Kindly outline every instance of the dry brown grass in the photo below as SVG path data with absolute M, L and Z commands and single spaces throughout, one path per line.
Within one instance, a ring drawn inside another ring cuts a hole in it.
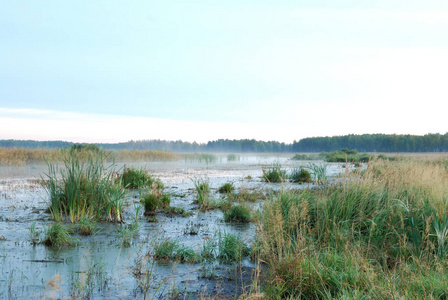
M 446 157 L 432 155 L 428 158 L 419 157 L 415 159 L 405 158 L 397 161 L 375 160 L 363 171 L 347 170 L 337 184 L 320 190 L 309 190 L 295 193 L 286 191 L 265 203 L 253 248 L 267 266 L 266 296 L 276 298 L 306 299 L 313 298 L 347 298 L 388 299 L 400 298 L 411 299 L 444 299 L 448 294 L 448 278 L 445 273 L 448 262 L 448 247 L 444 246 L 448 241 L 448 237 L 436 232 L 436 223 L 445 232 L 448 227 L 444 222 L 448 213 L 448 167 Z
M 0 165 L 24 165 L 36 163 L 45 163 L 45 159 L 52 161 L 57 161 L 60 157 L 59 150 L 35 149 L 13 148 L 0 148 Z

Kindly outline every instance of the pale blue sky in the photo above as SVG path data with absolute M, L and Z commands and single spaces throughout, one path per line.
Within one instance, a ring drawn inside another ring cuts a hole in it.
M 0 12 L 0 138 L 33 139 L 58 139 L 85 142 L 121 141 L 158 138 L 204 141 L 221 138 L 252 138 L 290 142 L 304 137 L 361 133 L 398 133 L 421 134 L 448 131 L 445 113 L 448 101 L 448 1 L 248 1 L 185 1 L 5 1 Z

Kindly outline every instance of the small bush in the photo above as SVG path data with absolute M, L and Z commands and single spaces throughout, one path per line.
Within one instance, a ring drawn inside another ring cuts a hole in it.
M 234 206 L 224 213 L 224 218 L 225 222 L 240 223 L 249 223 L 251 220 L 251 210 L 245 205 L 238 205 Z
M 234 187 L 232 183 L 227 183 L 223 184 L 219 189 L 219 192 L 222 193 L 229 193 L 233 192 L 235 188 Z
M 312 181 L 311 177 L 311 173 L 307 170 L 303 168 L 298 168 L 291 170 L 291 174 L 289 177 L 292 182 L 306 183 Z

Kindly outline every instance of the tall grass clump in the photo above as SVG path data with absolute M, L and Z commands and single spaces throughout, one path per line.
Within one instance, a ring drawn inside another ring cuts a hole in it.
M 218 239 L 217 243 L 218 245 L 218 251 L 217 258 L 220 262 L 225 264 L 234 263 L 240 262 L 246 256 L 250 255 L 250 248 L 245 244 L 240 235 L 236 235 L 224 232 L 225 233 L 218 232 Z
M 78 240 L 72 237 L 69 233 L 67 229 L 59 222 L 53 222 L 49 227 L 45 228 L 44 233 L 44 237 L 42 241 L 42 243 L 48 246 L 74 246 L 78 241 Z
M 281 165 L 277 163 L 275 163 L 268 167 L 262 168 L 263 178 L 265 181 L 270 182 L 282 182 L 287 178 L 286 171 L 282 169 Z
M 300 298 L 304 299 L 345 298 L 386 299 L 403 298 L 407 299 L 446 298 L 448 287 L 446 268 L 448 264 L 448 172 L 443 164 L 421 161 L 391 161 L 377 160 L 370 163 L 364 172 L 346 172 L 335 184 L 315 190 L 285 191 L 274 195 L 265 203 L 260 225 L 253 247 L 259 258 L 267 264 L 266 291 L 268 298 Z
M 312 182 L 311 175 L 311 173 L 307 170 L 304 168 L 294 168 L 293 170 L 292 168 L 290 175 L 289 174 L 289 179 L 293 182 L 303 183 L 307 183 Z
M 91 151 L 87 157 L 84 152 L 73 149 L 66 149 L 61 151 L 62 160 L 64 166 L 60 169 L 52 163 L 48 163 L 48 172 L 45 179 L 47 183 L 46 190 L 50 197 L 49 209 L 54 219 L 61 220 L 65 218 L 69 218 L 71 222 L 76 222 L 85 217 L 95 220 L 101 220 L 105 218 L 109 221 L 121 221 L 122 209 L 124 203 L 125 191 L 114 179 L 114 172 L 104 165 L 107 159 L 107 154 L 101 150 L 97 151 Z
M 307 167 L 311 172 L 312 177 L 314 182 L 319 185 L 323 185 L 327 183 L 328 179 L 327 170 L 327 166 L 326 164 L 322 164 L 318 165 L 319 164 L 310 163 Z
M 224 218 L 225 222 L 236 223 L 249 223 L 251 220 L 251 212 L 250 208 L 246 205 L 244 204 L 240 204 L 242 205 L 237 205 L 233 206 L 228 210 L 224 213 Z
M 126 188 L 138 189 L 152 187 L 150 186 L 154 184 L 163 188 L 163 184 L 159 180 L 154 178 L 146 169 L 142 168 L 133 168 L 125 167 L 121 176 L 121 181 L 122 185 Z
M 167 239 L 158 242 L 154 247 L 154 259 L 158 261 L 165 261 L 163 262 L 172 261 L 176 261 L 184 263 L 193 263 L 198 262 L 202 258 L 194 250 L 186 247 L 182 245 L 176 240 Z
M 198 179 L 192 179 L 193 183 L 195 187 L 197 198 L 196 202 L 201 210 L 208 210 L 212 208 L 212 199 L 210 193 L 210 188 L 209 181 L 210 180 L 206 179 L 196 178 Z
M 232 185 L 234 184 L 233 183 L 229 183 L 229 182 L 224 184 L 218 189 L 219 193 L 232 193 L 235 189 L 234 185 Z

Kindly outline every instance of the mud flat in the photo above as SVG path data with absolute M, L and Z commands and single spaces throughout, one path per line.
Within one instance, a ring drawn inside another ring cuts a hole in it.
M 124 223 L 99 223 L 97 232 L 89 237 L 72 233 L 79 241 L 75 246 L 51 247 L 38 243 L 33 245 L 30 234 L 32 225 L 35 232 L 42 233 L 54 222 L 47 211 L 49 196 L 40 181 L 46 171 L 46 166 L 0 167 L 0 298 L 14 299 L 37 298 L 55 298 L 59 299 L 76 297 L 85 298 L 125 299 L 146 298 L 185 298 L 198 299 L 202 295 L 217 295 L 232 298 L 248 289 L 252 283 L 252 275 L 257 263 L 248 256 L 235 264 L 228 264 L 217 261 L 206 261 L 191 263 L 181 263 L 174 261 L 155 261 L 153 257 L 155 245 L 172 240 L 187 248 L 199 252 L 207 241 L 217 241 L 221 235 L 230 234 L 239 236 L 249 248 L 256 228 L 256 223 L 236 224 L 224 222 L 222 210 L 200 211 L 195 203 L 196 197 L 193 180 L 206 177 L 210 184 L 212 197 L 219 199 L 218 187 L 231 181 L 237 190 L 260 191 L 265 195 L 282 188 L 306 188 L 313 184 L 267 183 L 262 180 L 262 167 L 279 162 L 285 169 L 306 165 L 306 161 L 297 162 L 291 161 L 285 156 L 242 156 L 239 161 L 227 162 L 224 156 L 213 163 L 198 163 L 186 161 L 173 162 L 127 163 L 126 166 L 144 166 L 165 185 L 165 192 L 171 194 L 171 206 L 183 208 L 191 215 L 184 217 L 157 213 L 157 222 L 149 222 L 142 212 L 136 215 L 136 209 L 140 204 L 138 190 L 130 190 L 127 194 L 123 217 Z M 137 216 L 139 233 L 131 238 L 129 246 L 123 243 L 123 230 Z M 262 208 L 264 199 L 249 204 L 254 211 Z M 329 175 L 339 172 L 339 165 L 328 165 Z M 119 163 L 114 166 L 118 171 L 125 164 Z M 65 226 L 70 229 L 68 221 Z

